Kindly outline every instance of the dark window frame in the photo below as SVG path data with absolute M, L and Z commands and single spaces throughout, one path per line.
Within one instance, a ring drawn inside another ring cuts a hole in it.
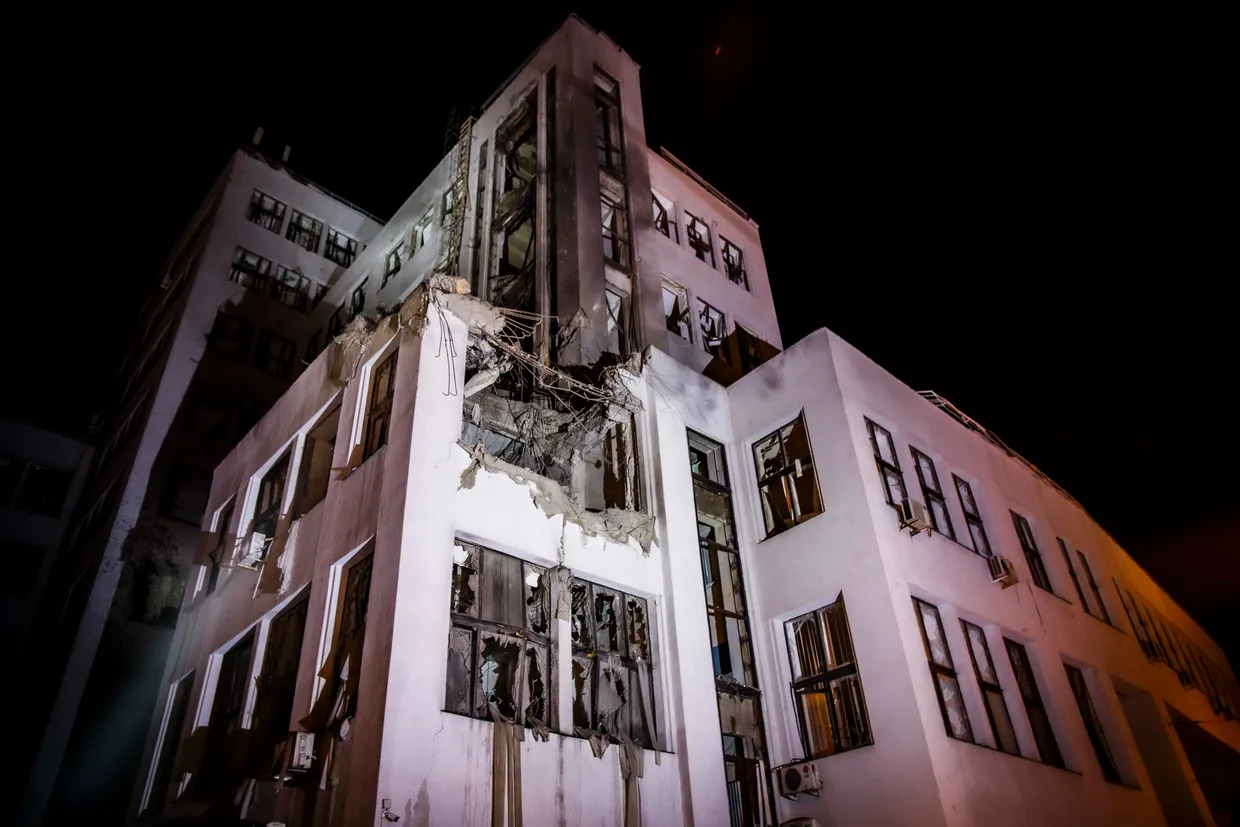
M 728 351 L 726 346 L 727 334 L 727 315 L 699 297 L 697 300 L 698 304 L 698 323 L 699 337 L 706 352 L 726 363 L 729 359 Z M 714 330 L 715 336 L 710 336 L 705 325 L 706 320 L 713 319 L 711 313 L 718 317 L 719 328 Z M 717 343 L 712 345 L 712 341 Z
M 286 204 L 255 188 L 252 194 L 247 212 L 247 220 L 279 235 L 283 224 L 287 208 Z
M 251 363 L 262 372 L 281 377 L 287 377 L 296 359 L 297 343 L 266 328 L 260 328 Z
M 954 485 L 969 534 L 970 539 L 973 550 L 980 556 L 988 558 L 993 556 L 993 550 L 985 530 L 985 525 L 980 513 L 980 509 L 970 483 L 953 474 Z M 978 539 L 980 535 L 984 550 L 978 547 Z
M 157 749 L 152 758 L 149 792 L 146 796 L 140 811 L 140 818 L 160 813 L 167 801 L 177 754 L 186 722 L 189 718 L 190 701 L 196 677 L 196 670 L 192 670 L 171 683 L 166 703 L 167 717 L 163 724 L 163 730 L 160 734 Z
M 624 140 L 623 118 L 620 106 L 619 82 L 594 67 L 595 127 L 598 158 L 600 169 L 621 180 L 625 177 Z M 601 84 L 610 84 L 612 88 L 608 90 Z
M 969 653 L 974 672 L 997 749 L 1012 755 L 1020 755 L 1019 745 L 1016 739 L 1010 715 L 986 637 L 984 629 L 980 626 L 961 619 L 961 626 Z M 969 629 L 976 629 L 980 640 L 987 668 L 983 670 Z M 1010 743 L 1005 745 L 996 715 L 996 708 L 1001 711 L 1006 723 L 1006 731 L 1010 737 Z M 995 703 L 991 703 L 991 697 L 998 699 Z M 986 673 L 992 677 L 987 679 Z
M 940 534 L 944 534 L 955 542 L 956 536 L 947 504 L 933 459 L 910 444 L 909 446 L 914 462 L 914 467 L 925 504 L 931 519 L 933 531 Z M 926 480 L 922 464 L 922 459 L 929 468 L 931 480 Z M 936 504 L 941 509 L 942 521 L 946 526 L 945 532 L 940 524 L 939 510 L 935 508 Z
M 1066 768 L 1057 741 L 1049 714 L 1043 701 L 1034 670 L 1025 645 L 1004 637 L 1004 643 L 1037 748 L 1040 762 L 1063 769 Z
M 869 418 L 864 417 L 874 458 L 879 474 L 887 504 L 903 516 L 903 501 L 908 498 L 907 487 L 899 461 L 897 449 L 891 432 Z M 878 434 L 880 430 L 890 453 L 890 460 L 883 456 Z M 892 489 L 893 482 L 897 483 L 901 497 L 897 498 Z
M 254 289 L 259 292 L 265 292 L 271 274 L 273 262 L 267 258 L 238 245 L 234 253 L 229 275 L 230 281 L 239 284 L 248 289 Z
M 600 192 L 600 221 L 603 255 L 604 261 L 626 272 L 631 268 L 631 228 L 627 208 L 626 199 L 614 199 L 605 192 Z M 605 220 L 609 208 L 611 213 L 611 223 Z
M 790 686 L 803 753 L 806 761 L 874 745 L 874 739 L 849 620 L 844 596 L 840 591 L 835 600 L 825 606 L 789 619 L 783 623 L 793 679 Z M 863 731 L 845 745 L 840 736 L 841 730 L 836 703 L 826 703 L 826 710 L 830 719 L 832 748 L 829 752 L 816 753 L 811 749 L 801 696 L 807 694 L 823 694 L 829 699 L 835 699 L 832 689 L 835 682 L 854 677 L 860 704 L 855 711 L 861 713 L 857 721 L 863 725 Z M 798 665 L 804 662 L 797 640 L 798 633 L 807 624 L 812 624 L 815 631 L 822 671 L 798 676 Z M 845 647 L 827 637 L 824 613 L 834 610 L 836 605 L 848 639 Z M 830 667 L 828 660 L 832 653 L 838 653 L 843 649 L 851 655 L 853 660 Z M 798 628 L 793 628 L 797 621 L 803 621 Z
M 1103 598 L 1100 588 L 1098 586 L 1089 563 L 1083 552 L 1078 549 L 1077 555 L 1083 569 L 1090 590 L 1094 596 L 1099 614 L 1096 616 L 1108 625 L 1112 625 L 1110 613 Z
M 1056 537 L 1057 542 L 1061 550 L 1062 555 L 1076 593 L 1084 610 L 1088 614 L 1093 615 L 1093 613 L 1077 573 L 1072 563 L 1069 550 L 1065 540 L 1061 537 Z
M 708 264 L 713 270 L 716 265 L 710 226 L 704 219 L 686 210 L 686 237 L 688 246 L 692 253 L 701 261 Z
M 950 647 L 942 620 L 939 607 L 913 596 L 912 600 L 918 621 L 927 660 L 946 733 L 949 737 L 969 743 L 975 743 L 971 725 Z M 963 722 L 963 732 L 956 732 L 953 728 L 944 687 L 945 683 L 954 684 L 959 707 L 959 713 Z M 945 662 L 940 661 L 935 655 L 930 640 L 930 634 L 926 627 L 926 611 L 932 614 L 943 648 Z
M 212 329 L 208 335 L 208 341 L 212 350 L 227 357 L 248 362 L 254 349 L 255 325 L 248 319 L 220 310 L 217 314 Z M 235 344 L 236 350 L 231 349 Z
M 746 291 L 750 291 L 747 269 L 745 263 L 743 249 L 720 234 L 721 252 L 724 273 L 733 284 L 743 287 Z
M 670 206 L 662 203 L 660 195 L 652 191 L 653 212 L 655 230 L 679 244 L 679 225 L 674 216 L 675 204 L 671 202 Z
M 664 279 L 661 284 L 661 296 L 671 295 L 673 299 L 673 304 L 670 311 L 665 307 L 664 313 L 665 319 L 665 328 L 671 333 L 687 342 L 692 343 L 692 326 L 691 322 L 692 308 L 689 303 L 687 289 Z
M 325 223 L 295 208 L 291 211 L 285 234 L 286 239 L 308 251 L 313 253 L 317 252 L 324 230 Z
M 329 260 L 343 267 L 349 267 L 356 258 L 359 247 L 358 240 L 347 235 L 334 227 L 328 227 L 322 255 Z
M 767 509 L 762 509 L 765 532 L 764 540 L 800 525 L 823 512 L 821 489 L 816 472 L 816 466 L 803 409 L 796 417 L 753 442 L 752 447 L 759 499 L 768 485 L 778 482 L 788 507 L 788 517 L 782 527 L 768 518 Z M 784 431 L 799 424 L 805 443 L 805 456 L 789 457 Z M 769 470 L 764 468 L 760 454 L 762 444 L 768 442 L 773 436 L 779 445 L 779 455 L 784 464 Z M 807 473 L 813 488 L 813 497 L 817 502 L 817 510 L 807 510 L 800 500 L 800 493 L 791 478 L 801 479 Z
M 1100 766 L 1104 779 L 1109 783 L 1120 784 L 1121 780 L 1116 762 L 1090 694 L 1083 670 L 1065 662 L 1065 671 L 1092 748 Z
M 367 390 L 367 407 L 364 433 L 362 462 L 386 445 L 391 420 L 399 345 L 392 347 L 390 352 L 382 356 L 376 361 L 371 369 Z M 378 397 L 382 387 L 383 397 Z M 385 384 L 378 381 L 385 380 Z
M 1030 571 L 1034 585 L 1052 594 L 1056 594 L 1049 577 L 1044 561 L 1030 525 L 1027 518 L 1013 510 L 1009 510 L 1012 517 L 1013 525 Z

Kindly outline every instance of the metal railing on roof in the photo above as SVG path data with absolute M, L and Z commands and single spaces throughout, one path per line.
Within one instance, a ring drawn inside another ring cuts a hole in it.
M 917 393 L 970 430 L 975 431 L 1010 457 L 1023 465 L 1037 477 L 1084 510 L 1084 506 L 1073 496 L 1030 461 L 1011 448 L 999 437 L 933 390 L 922 390 Z
M 381 226 L 385 225 L 387 221 L 293 171 L 284 164 L 271 158 L 249 144 L 238 147 L 248 155 L 267 164 L 272 168 L 286 174 L 294 180 L 314 190 L 367 217 Z

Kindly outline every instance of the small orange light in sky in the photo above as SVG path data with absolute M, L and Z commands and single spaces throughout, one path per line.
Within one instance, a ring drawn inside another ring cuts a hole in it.
M 717 46 L 714 53 L 715 55 L 719 55 L 720 54 L 721 46 Z

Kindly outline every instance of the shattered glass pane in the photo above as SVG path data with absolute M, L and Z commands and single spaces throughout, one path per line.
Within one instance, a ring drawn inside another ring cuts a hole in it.
M 935 676 L 946 713 L 948 727 L 952 737 L 962 740 L 969 741 L 973 740 L 970 726 L 964 706 L 963 698 L 960 694 L 959 685 L 955 677 L 935 672 Z
M 525 587 L 526 627 L 531 631 L 546 635 L 548 628 L 549 596 L 547 574 L 545 569 L 526 562 L 524 566 L 525 577 L 524 581 Z
M 978 516 L 978 510 L 970 486 L 965 482 L 957 478 L 956 481 L 957 490 L 960 498 L 963 510 L 969 515 L 974 516 Z
M 866 708 L 859 678 L 856 674 L 830 681 L 830 688 L 837 727 L 836 735 L 841 749 L 849 749 L 871 743 Z
M 821 610 L 822 621 L 828 648 L 828 669 L 833 670 L 855 662 L 855 656 L 844 602 L 842 596 L 829 606 Z
M 451 602 L 451 613 L 477 617 L 477 604 L 476 600 L 478 559 L 478 550 L 472 546 L 464 546 L 458 543 L 454 546 L 453 557 L 453 572 Z
M 645 659 L 649 657 L 649 649 L 647 615 L 647 604 L 644 599 L 632 596 L 628 596 L 627 601 L 627 633 L 630 656 L 636 659 Z
M 788 477 L 782 476 L 760 486 L 760 492 L 765 524 L 768 536 L 782 531 L 794 525 L 791 491 L 788 485 Z
M 606 335 L 607 344 L 606 351 L 617 354 L 622 354 L 624 325 L 623 314 L 623 297 L 610 289 L 605 291 L 606 310 L 607 314 Z M 608 240 L 605 235 L 604 239 L 605 255 L 607 251 Z M 606 213 L 604 217 L 606 223 Z
M 792 665 L 795 680 L 823 674 L 826 670 L 826 659 L 821 632 L 819 628 L 817 613 L 809 613 L 788 621 L 785 626 L 792 650 Z
M 547 703 L 547 684 L 546 680 L 548 652 L 545 647 L 529 644 L 526 651 L 526 676 L 524 721 L 528 723 L 532 717 L 545 724 L 549 722 Z
M 493 703 L 502 715 L 510 719 L 514 718 L 517 710 L 516 702 L 519 674 L 521 670 L 521 642 L 514 638 L 480 631 L 479 690 L 477 712 L 480 717 L 489 718 L 488 705 Z
M 832 754 L 836 751 L 833 720 L 825 684 L 819 682 L 794 690 L 801 718 L 802 732 L 808 757 L 815 758 Z
M 455 626 L 450 629 L 445 697 L 445 710 L 466 715 L 471 714 L 470 697 L 473 645 L 473 634 L 471 630 Z
M 739 736 L 750 741 L 760 741 L 758 701 L 754 698 L 727 693 L 719 693 L 718 700 L 721 730 L 726 734 Z
M 750 641 L 748 635 L 748 625 L 742 620 L 708 612 L 709 628 L 716 677 L 727 679 L 746 686 L 754 686 L 755 682 Z
M 589 584 L 578 581 L 572 581 L 572 607 L 571 626 L 572 642 L 574 647 L 590 650 L 594 649 L 594 640 L 589 589 Z
M 595 586 L 594 591 L 594 614 L 596 634 L 596 643 L 598 651 L 616 652 L 623 654 L 623 643 L 620 627 L 620 599 L 617 593 Z
M 804 462 L 810 460 L 810 449 L 803 414 L 780 430 L 780 435 L 783 441 L 785 465 L 790 465 L 799 459 Z
M 526 590 L 522 578 L 522 561 L 506 555 L 484 549 L 482 578 L 483 588 L 480 618 L 517 629 L 524 628 L 526 615 L 524 602 Z
M 711 608 L 721 609 L 730 612 L 744 612 L 745 609 L 741 593 L 739 556 L 734 553 L 703 543 L 701 549 L 704 582 L 707 604 Z
M 700 540 L 715 543 L 733 549 L 737 547 L 732 531 L 732 513 L 729 496 L 725 493 L 718 492 L 701 485 L 695 485 L 695 498 L 698 515 L 698 531 Z
M 932 605 L 919 601 L 916 605 L 919 613 L 931 659 L 936 664 L 949 668 L 953 666 L 948 646 L 939 618 L 938 610 Z
M 594 659 L 585 657 L 574 657 L 572 667 L 573 689 L 573 727 L 591 728 L 593 715 L 593 669 Z
M 902 476 L 899 472 L 888 468 L 884 468 L 883 472 L 890 501 L 894 504 L 901 504 L 907 497 Z
M 791 480 L 796 498 L 798 521 L 822 512 L 822 505 L 812 464 L 803 462 Z
M 977 523 L 970 522 L 969 527 L 975 551 L 987 557 L 991 556 L 991 552 L 987 538 L 983 526 Z
M 653 748 L 656 729 L 654 716 L 652 676 L 648 664 L 640 664 L 637 668 L 630 670 L 630 684 L 634 697 L 633 707 L 630 713 L 631 723 L 631 739 L 636 743 L 649 748 Z
M 612 735 L 627 731 L 627 717 L 629 697 L 628 686 L 628 670 L 621 665 L 617 658 L 598 662 L 599 677 L 596 704 L 597 729 Z
M 965 623 L 964 627 L 966 631 L 974 661 L 981 679 L 992 684 L 999 684 L 995 674 L 982 628 L 970 623 Z
M 756 443 L 754 447 L 754 452 L 760 479 L 764 479 L 770 474 L 782 469 L 786 464 L 781 449 L 778 433 L 774 433 Z

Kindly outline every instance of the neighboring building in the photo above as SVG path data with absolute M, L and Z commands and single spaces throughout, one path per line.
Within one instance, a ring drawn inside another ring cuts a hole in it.
M 153 821 L 200 817 L 291 824 L 644 824 L 648 825 L 881 824 L 1224 823 L 1230 790 L 1213 786 L 1240 762 L 1237 682 L 1222 652 L 1067 494 L 945 401 L 912 391 L 827 330 L 817 331 L 782 354 L 756 225 L 680 163 L 645 149 L 637 66 L 615 44 L 574 17 L 559 28 L 463 129 L 462 140 L 339 280 L 367 286 L 352 319 L 216 469 L 129 818 Z M 819 791 L 786 798 L 795 780 Z
M 60 544 L 64 529 L 80 493 L 92 453 L 90 446 L 76 440 L 26 423 L 0 421 L 0 560 L 5 575 L 0 580 L 0 660 L 11 662 L 19 648 Z
M 235 152 L 170 255 L 159 287 L 141 313 L 138 335 L 116 379 L 112 413 L 99 433 L 98 450 L 78 508 L 42 600 L 26 651 L 25 667 L 36 677 L 24 687 L 22 731 L 18 735 L 35 758 L 29 776 L 19 770 L 10 780 L 24 795 L 23 820 L 37 822 L 47 806 L 48 822 L 72 821 L 77 813 L 120 818 L 126 789 L 137 767 L 145 721 L 154 702 L 214 466 L 283 393 L 320 346 L 315 342 L 357 285 L 341 283 L 348 267 L 382 226 L 378 220 L 248 148 Z

